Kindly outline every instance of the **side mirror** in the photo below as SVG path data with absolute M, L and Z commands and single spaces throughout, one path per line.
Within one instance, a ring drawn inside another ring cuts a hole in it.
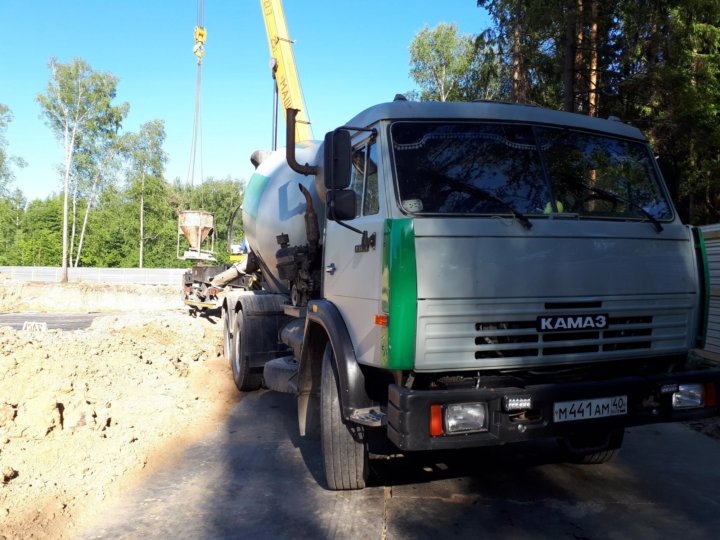
M 335 130 L 326 134 L 324 145 L 324 178 L 325 188 L 329 190 L 340 190 L 348 188 L 350 184 L 351 153 L 352 149 L 351 144 L 350 135 L 347 130 Z
M 356 216 L 356 193 L 352 190 L 330 190 L 327 194 L 327 218 L 334 221 L 342 221 L 353 220 Z

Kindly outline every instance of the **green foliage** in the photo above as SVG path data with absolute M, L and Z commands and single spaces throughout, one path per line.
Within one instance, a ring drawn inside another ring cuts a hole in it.
M 127 103 L 116 106 L 111 103 L 115 99 L 118 80 L 113 74 L 95 72 L 87 62 L 77 58 L 68 64 L 59 63 L 53 57 L 48 64 L 52 74 L 45 93 L 36 97 L 48 125 L 61 141 L 65 141 L 67 129 L 74 133 L 76 147 L 93 146 L 93 138 L 114 135 L 120 128 L 129 108 Z
M 468 101 L 474 99 L 492 99 L 500 94 L 498 67 L 495 50 L 485 39 L 459 34 L 456 24 L 441 23 L 432 30 L 426 26 L 415 37 L 410 46 L 410 74 L 421 89 L 419 95 L 414 96 L 422 100 L 449 101 Z
M 87 221 L 101 178 L 100 171 L 105 171 L 110 162 L 106 156 L 113 155 L 110 149 L 129 107 L 126 103 L 116 106 L 111 103 L 116 96 L 117 78 L 111 74 L 95 72 L 83 59 L 75 59 L 67 64 L 58 63 L 53 57 L 49 63 L 51 77 L 45 93 L 36 97 L 48 125 L 63 144 L 65 172 L 64 185 L 62 240 L 62 281 L 67 281 L 68 258 L 72 259 L 74 247 L 78 246 L 77 262 L 82 247 Z M 85 207 L 86 211 L 82 226 L 77 225 L 79 197 L 86 194 Z M 69 239 L 69 213 L 68 202 L 72 200 L 72 235 Z
M 62 242 L 62 196 L 54 196 L 43 201 L 37 200 L 30 202 L 24 213 L 20 227 L 20 238 L 10 253 L 11 257 L 6 264 L 13 265 L 38 266 L 56 266 L 61 256 Z
M 558 37 L 561 27 L 563 0 L 535 0 L 531 2 L 520 0 L 477 0 L 478 6 L 486 8 L 495 22 L 495 27 L 484 31 L 481 35 L 485 41 L 497 50 L 499 67 L 497 72 L 502 79 L 499 83 L 504 92 L 505 99 L 521 102 L 537 103 L 552 107 L 557 102 L 558 94 Z
M 183 186 L 179 184 L 175 184 L 176 210 L 206 210 L 214 213 L 215 233 L 217 238 L 216 247 L 216 256 L 219 262 L 228 262 L 228 225 L 233 213 L 242 204 L 244 186 L 242 182 L 228 177 L 223 180 L 217 180 L 210 178 L 198 187 Z M 235 243 L 239 243 L 243 236 L 243 231 L 239 212 L 234 222 L 232 232 Z
M 138 255 L 138 266 L 142 268 L 145 264 L 145 242 L 161 234 L 164 222 L 171 211 L 165 195 L 165 185 L 162 177 L 167 157 L 163 149 L 165 137 L 164 122 L 160 120 L 154 120 L 141 126 L 140 131 L 136 134 L 128 134 L 124 139 L 125 151 L 129 161 L 127 181 L 128 185 L 127 193 L 131 201 L 135 202 L 138 215 L 138 231 L 137 235 Z
M 478 6 L 487 9 L 495 24 L 474 37 L 458 35 L 455 25 L 441 24 L 434 31 L 424 27 L 409 46 L 411 75 L 421 90 L 414 96 L 427 100 L 507 99 L 604 117 L 613 115 L 640 128 L 647 135 L 657 153 L 683 219 L 697 224 L 720 221 L 720 3 L 715 0 L 614 0 L 606 3 L 599 0 L 477 0 Z
M 47 124 L 63 144 L 65 165 L 65 188 L 63 194 L 27 203 L 19 189 L 11 193 L 6 188 L 13 178 L 11 165 L 22 166 L 22 160 L 8 156 L 5 133 L 13 115 L 5 105 L 0 104 L 0 264 L 54 266 L 68 255 L 77 265 L 104 267 L 190 267 L 192 262 L 178 260 L 176 254 L 179 210 L 207 208 L 215 214 L 218 259 L 227 261 L 227 224 L 232 213 L 241 204 L 243 184 L 236 179 L 208 180 L 197 187 L 169 184 L 163 176 L 167 156 L 163 147 L 166 135 L 163 120 L 153 120 L 142 125 L 137 133 L 119 134 L 128 110 L 128 104 L 114 105 L 118 79 L 110 73 L 97 73 L 81 58 L 65 64 L 50 60 L 51 78 L 45 93 L 37 97 Z M 65 246 L 69 223 L 73 232 L 69 249 Z M 240 223 L 236 228 L 236 235 L 242 238 L 242 228 Z M 68 201 L 72 203 L 72 215 L 68 215 Z
M 5 105 L 0 102 L 0 196 L 8 196 L 7 187 L 14 179 L 13 166 L 21 168 L 27 165 L 24 160 L 14 156 L 10 156 L 7 151 L 8 142 L 6 138 L 6 133 L 9 125 L 13 118 L 11 110 Z
M 212 209 L 216 215 L 217 242 L 216 249 L 220 262 L 227 262 L 227 223 L 231 214 L 242 201 L 242 182 L 229 179 L 217 181 L 211 179 L 196 187 L 169 184 L 163 178 L 149 177 L 146 182 L 145 235 L 144 267 L 155 268 L 188 267 L 192 262 L 178 260 L 176 256 L 178 213 L 181 209 Z M 27 204 L 20 191 L 16 190 L 10 197 L 0 198 L 0 265 L 57 266 L 62 247 L 62 194 L 43 200 L 35 200 Z M 94 210 L 89 216 L 87 230 L 79 265 L 99 267 L 137 267 L 139 263 L 138 237 L 139 232 L 138 192 L 134 183 L 128 182 L 125 186 L 108 185 L 102 190 Z M 237 237 L 242 238 L 241 224 L 235 228 Z

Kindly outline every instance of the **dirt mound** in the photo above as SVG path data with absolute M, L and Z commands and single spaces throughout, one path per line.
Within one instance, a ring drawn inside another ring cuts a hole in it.
M 179 287 L 140 285 L 112 285 L 92 283 L 69 283 L 63 284 L 28 282 L 14 282 L 3 278 L 0 283 L 3 288 L 0 298 L 0 312 L 131 312 L 166 311 L 172 308 L 183 308 Z
M 98 318 L 89 329 L 71 332 L 53 331 L 30 333 L 0 327 L 0 523 L 0 538 L 71 538 L 73 530 L 100 511 L 102 501 L 138 480 L 146 470 L 165 463 L 182 443 L 202 435 L 223 415 L 229 403 L 237 399 L 226 360 L 222 356 L 222 327 L 203 318 L 191 318 L 182 308 L 151 312 L 169 297 L 166 292 L 155 294 L 144 288 L 132 290 L 100 286 L 64 286 L 19 284 L 3 301 L 3 309 L 16 298 L 34 312 L 51 300 L 70 312 L 69 306 L 79 305 L 119 311 L 119 304 L 141 306 L 144 311 Z M 173 308 L 179 304 L 178 294 L 172 294 Z

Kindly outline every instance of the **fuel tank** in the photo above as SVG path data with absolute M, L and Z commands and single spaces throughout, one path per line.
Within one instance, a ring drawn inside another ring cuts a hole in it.
M 316 175 L 305 176 L 294 171 L 287 165 L 285 149 L 264 153 L 263 157 L 249 181 L 246 188 L 242 210 L 244 232 L 250 249 L 258 258 L 266 279 L 266 287 L 273 292 L 283 294 L 289 293 L 286 282 L 279 277 L 277 252 L 281 247 L 277 237 L 287 234 L 287 245 L 291 247 L 308 245 L 308 231 L 305 218 L 308 207 L 306 198 L 301 189 L 301 185 L 307 189 L 317 217 L 319 231 L 324 230 L 325 212 L 325 192 L 322 171 Z M 307 163 L 311 165 L 322 163 L 323 155 L 323 142 L 308 142 L 296 145 L 296 155 L 298 163 Z

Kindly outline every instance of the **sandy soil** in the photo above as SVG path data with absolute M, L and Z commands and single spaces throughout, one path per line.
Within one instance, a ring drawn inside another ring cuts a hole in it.
M 169 465 L 180 450 L 213 429 L 224 416 L 229 406 L 240 398 L 233 385 L 228 363 L 222 356 L 222 325 L 203 318 L 192 318 L 180 301 L 179 292 L 171 287 L 137 287 L 78 284 L 58 285 L 26 284 L 3 280 L 0 274 L 0 312 L 30 312 L 47 311 L 112 313 L 96 319 L 90 329 L 70 332 L 52 331 L 30 333 L 0 328 L 0 538 L 71 538 L 75 531 L 99 516 L 112 499 L 141 480 L 154 469 Z M 693 422 L 690 427 L 720 439 L 720 421 Z
M 172 461 L 174 453 L 212 429 L 239 395 L 233 385 L 227 362 L 222 356 L 222 327 L 204 318 L 189 317 L 174 288 L 112 286 L 69 284 L 65 286 L 15 283 L 3 280 L 0 298 L 0 312 L 47 311 L 85 312 L 97 311 L 114 313 L 97 318 L 88 330 L 65 332 L 54 330 L 31 333 L 0 327 L 0 524 L 0 538 L 66 538 L 101 513 L 104 503 L 143 478 L 149 472 Z

